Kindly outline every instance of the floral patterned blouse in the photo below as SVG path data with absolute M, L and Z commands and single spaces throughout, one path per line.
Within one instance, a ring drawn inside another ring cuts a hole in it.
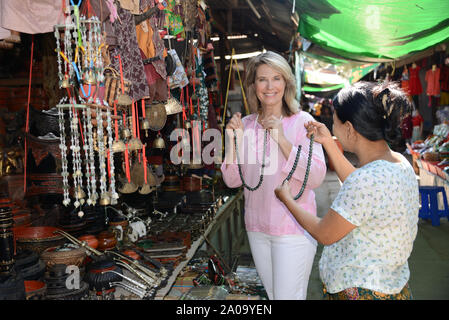
M 369 163 L 351 173 L 344 182 L 331 207 L 335 211 L 357 227 L 343 238 L 332 245 L 325 246 L 319 264 L 320 276 L 329 293 L 336 293 L 348 288 L 358 287 L 389 294 L 399 293 L 408 281 L 410 273 L 407 261 L 411 253 L 417 230 L 419 203 L 419 196 L 418 185 L 413 169 L 408 161 L 403 157 L 402 163 L 394 163 L 383 160 L 377 160 Z

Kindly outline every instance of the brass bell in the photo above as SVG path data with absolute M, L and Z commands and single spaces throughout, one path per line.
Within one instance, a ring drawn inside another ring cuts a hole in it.
M 108 194 L 106 193 L 105 193 L 101 195 L 100 201 L 100 205 L 105 206 L 106 206 L 110 204 L 110 198 Z
M 86 195 L 84 191 L 79 184 L 76 189 L 74 191 L 74 197 L 79 199 L 83 199 L 87 196 Z
M 90 85 L 88 84 L 92 85 L 96 84 L 96 79 L 91 69 L 87 74 L 86 72 L 86 76 L 84 80 L 84 83 Z
M 148 118 L 147 120 L 146 118 L 141 121 L 141 128 L 145 130 L 145 136 L 148 137 L 148 131 L 150 128 L 150 124 L 148 120 Z
M 117 99 L 117 103 L 118 105 L 127 106 L 132 104 L 132 100 L 128 95 L 124 93 L 119 93 Z
M 124 128 L 122 133 L 124 138 L 127 139 L 131 137 L 131 132 L 129 128 Z
M 143 148 L 143 145 L 140 139 L 136 137 L 135 137 L 131 139 L 128 144 L 128 150 L 132 151 L 139 150 Z
M 160 149 L 165 149 L 165 142 L 160 133 L 158 133 L 157 137 L 153 142 L 153 148 Z
M 126 147 L 123 141 L 119 140 L 117 140 L 113 142 L 112 146 L 112 150 L 114 153 L 123 152 L 125 151 Z

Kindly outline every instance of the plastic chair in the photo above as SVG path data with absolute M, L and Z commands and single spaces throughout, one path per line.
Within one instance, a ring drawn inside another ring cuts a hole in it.
M 433 226 L 440 226 L 440 218 L 445 217 L 449 218 L 449 210 L 446 193 L 444 187 L 440 186 L 420 186 L 419 190 L 421 197 L 421 207 L 419 211 L 419 218 L 426 219 L 430 218 Z M 438 193 L 441 192 L 443 197 L 444 210 L 440 210 L 438 206 Z

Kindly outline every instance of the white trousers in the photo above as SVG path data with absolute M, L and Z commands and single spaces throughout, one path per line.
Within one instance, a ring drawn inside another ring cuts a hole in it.
M 257 272 L 264 286 L 270 300 L 306 300 L 308 283 L 317 247 L 317 242 L 307 232 L 303 235 L 294 235 L 274 236 L 258 232 L 247 232 L 250 246 Z

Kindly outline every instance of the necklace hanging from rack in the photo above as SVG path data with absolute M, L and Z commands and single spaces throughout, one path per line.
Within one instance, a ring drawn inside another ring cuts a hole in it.
M 244 179 L 242 169 L 240 163 L 239 150 L 237 142 L 237 136 L 235 128 L 234 131 L 234 145 L 236 152 L 237 158 L 237 162 L 239 174 L 242 182 L 243 187 L 250 191 L 254 191 L 258 189 L 262 185 L 265 166 L 266 147 L 267 141 L 268 130 L 265 130 L 264 137 L 264 146 L 263 150 L 261 171 L 259 181 L 255 187 L 251 187 L 247 185 Z M 309 151 L 307 165 L 305 174 L 302 186 L 298 194 L 294 197 L 294 201 L 295 200 L 299 199 L 302 195 L 305 189 L 308 179 L 310 171 L 311 166 L 311 162 L 313 150 L 314 135 L 312 134 L 310 138 Z M 302 146 L 300 145 L 296 154 L 294 163 L 289 173 L 282 183 L 290 180 L 296 170 L 299 160 L 301 150 Z

